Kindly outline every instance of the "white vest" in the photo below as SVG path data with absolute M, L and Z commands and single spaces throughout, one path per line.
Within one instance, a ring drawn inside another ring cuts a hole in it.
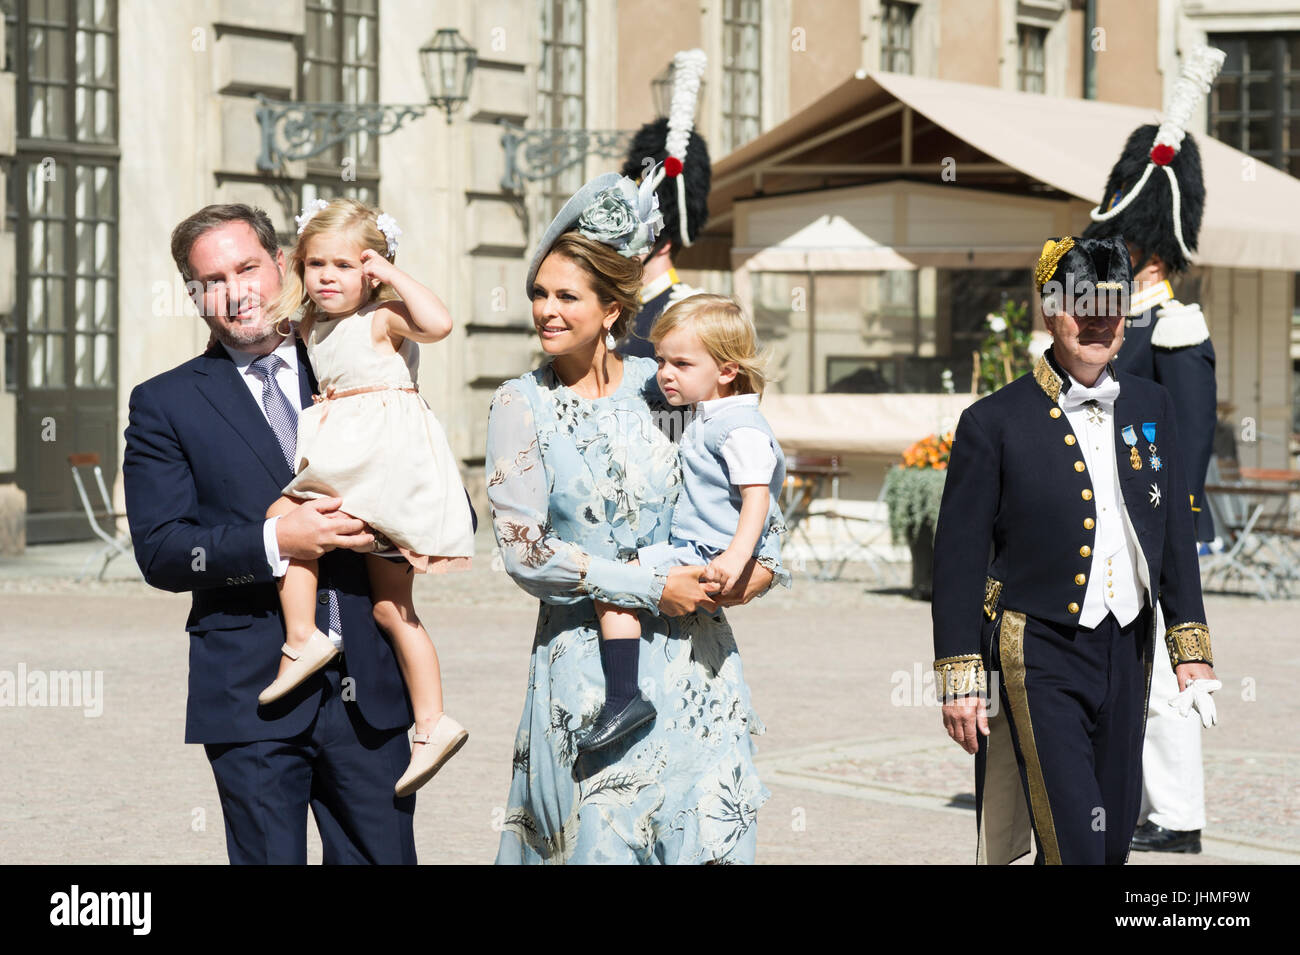
M 1139 567 L 1146 562 L 1127 515 L 1119 479 L 1115 454 L 1113 407 L 1095 404 L 1096 412 L 1088 406 L 1066 410 L 1066 416 L 1074 432 L 1079 450 L 1091 477 L 1096 511 L 1096 532 L 1079 624 L 1083 628 L 1094 628 L 1111 612 L 1122 627 L 1135 619 L 1143 605 L 1146 587 Z M 1104 371 L 1096 384 L 1101 384 L 1110 373 Z M 1064 405 L 1065 394 L 1063 390 L 1058 402 Z M 1071 388 L 1079 384 L 1071 378 Z

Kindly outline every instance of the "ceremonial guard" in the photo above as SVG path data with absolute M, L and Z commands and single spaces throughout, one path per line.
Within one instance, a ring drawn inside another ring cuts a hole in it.
M 1181 461 L 1190 496 L 1197 541 L 1213 541 L 1216 531 L 1203 493 L 1216 425 L 1215 353 L 1200 305 L 1175 301 L 1170 279 L 1186 271 L 1197 245 L 1206 195 L 1198 146 L 1184 128 L 1194 109 L 1198 108 L 1224 61 L 1223 52 L 1202 46 L 1190 52 L 1161 125 L 1141 125 L 1131 134 L 1106 183 L 1103 201 L 1093 212 L 1085 237 L 1123 236 L 1129 248 L 1135 272 L 1124 343 L 1115 361 L 1116 369 L 1161 383 L 1172 395 L 1180 439 Z M 1202 694 L 1199 716 L 1177 700 L 1182 690 L 1171 669 L 1158 657 L 1153 674 L 1143 759 L 1143 806 L 1133 848 L 1142 851 L 1201 852 L 1200 834 L 1205 822 L 1201 730 L 1216 721 L 1211 702 Z
M 935 546 L 933 616 L 936 669 L 947 733 L 976 758 L 978 861 L 1006 863 L 1029 851 L 1028 826 L 1037 836 L 1039 864 L 1123 863 L 1137 822 L 1141 789 L 1139 765 L 1154 642 L 1152 609 L 1158 599 L 1166 614 L 1165 648 L 1180 677 L 1214 678 L 1173 401 L 1164 387 L 1118 370 L 1111 364 L 1121 345 L 1131 262 L 1122 239 L 1063 239 L 1047 242 L 1034 274 L 1053 344 L 1029 373 L 965 410 L 956 431 L 937 527 Z
M 669 116 L 643 125 L 633 139 L 621 174 L 637 182 L 661 164 L 656 192 L 664 227 L 644 262 L 640 298 L 641 310 L 628 334 L 616 350 L 621 355 L 654 358 L 656 353 L 648 335 L 655 321 L 671 304 L 700 291 L 680 281 L 673 263 L 683 247 L 689 247 L 707 223 L 711 167 L 706 141 L 692 129 L 700 87 L 707 60 L 699 49 L 677 52 L 672 65 L 673 92 Z

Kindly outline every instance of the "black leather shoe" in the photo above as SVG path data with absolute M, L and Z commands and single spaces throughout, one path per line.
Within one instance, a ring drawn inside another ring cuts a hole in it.
M 603 708 L 590 732 L 575 745 L 579 756 L 597 751 L 611 745 L 656 718 L 656 711 L 652 703 L 639 693 L 622 710 L 612 714 L 608 709 Z
M 1199 854 L 1202 850 L 1199 830 L 1178 831 L 1166 829 L 1148 821 L 1136 829 L 1131 842 L 1131 849 L 1135 851 L 1144 851 Z

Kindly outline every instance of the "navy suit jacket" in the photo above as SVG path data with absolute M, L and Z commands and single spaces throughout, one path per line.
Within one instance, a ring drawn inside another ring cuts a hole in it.
M 271 706 L 259 707 L 256 696 L 276 677 L 285 633 L 276 584 L 265 556 L 263 532 L 266 510 L 293 476 L 272 430 L 225 349 L 216 344 L 204 354 L 135 387 L 131 393 L 123 471 L 127 510 L 136 559 L 149 585 L 173 592 L 193 592 L 192 606 L 186 626 L 190 639 L 186 743 L 230 743 L 289 738 L 307 729 L 317 712 L 326 681 L 319 675 Z M 354 681 L 354 700 L 364 721 L 379 730 L 409 726 L 413 716 L 393 650 L 374 622 L 364 557 L 338 549 L 320 559 L 320 587 L 337 589 L 346 651 L 347 673 Z M 302 343 L 298 343 L 300 406 L 309 407 L 316 383 Z M 317 602 L 317 626 L 328 628 L 328 605 Z
M 936 659 L 980 653 L 989 661 L 987 619 L 1003 608 L 1066 626 L 1077 626 L 1087 586 L 1076 583 L 1076 576 L 1089 574 L 1097 513 L 1092 493 L 1094 474 L 1074 467 L 1082 458 L 1077 445 L 1064 440 L 1074 432 L 1057 404 L 1057 394 L 1069 380 L 1050 359 L 1050 350 L 1034 370 L 965 409 L 956 429 L 936 528 L 932 610 Z M 1184 479 L 1176 412 L 1168 391 L 1154 381 L 1117 371 L 1120 392 L 1114 407 L 1116 461 L 1124 504 L 1143 551 L 1152 588 L 1150 603 L 1161 602 L 1167 631 L 1205 623 L 1191 509 Z M 1128 424 L 1135 428 L 1142 467 L 1135 470 L 1121 432 Z M 1162 467 L 1154 470 L 1142 426 L 1153 423 Z

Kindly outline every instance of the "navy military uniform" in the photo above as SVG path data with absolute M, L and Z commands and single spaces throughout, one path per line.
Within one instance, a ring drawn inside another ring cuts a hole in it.
M 1205 318 L 1198 305 L 1185 305 L 1175 300 L 1167 280 L 1134 296 L 1126 323 L 1125 340 L 1115 361 L 1117 369 L 1161 383 L 1172 395 L 1177 416 L 1184 471 L 1195 517 L 1196 540 L 1211 541 L 1216 535 L 1211 513 L 1204 500 L 1204 484 L 1212 452 L 1216 421 L 1217 393 L 1214 350 Z
M 656 358 L 654 346 L 650 339 L 650 332 L 656 320 L 674 303 L 701 291 L 679 281 L 676 270 L 671 268 L 641 289 L 642 305 L 631 329 L 617 349 L 619 355 Z
M 976 765 L 978 860 L 1005 863 L 1028 851 L 1028 824 L 1038 839 L 1040 863 L 1123 863 L 1138 816 L 1141 794 L 1140 759 L 1154 643 L 1152 608 L 1158 596 L 1167 622 L 1165 645 L 1174 663 L 1211 660 L 1174 406 L 1168 391 L 1153 382 L 1109 367 L 1119 389 L 1113 403 L 1114 473 L 1092 474 L 1060 399 L 1072 385 L 1050 349 L 1027 374 L 965 410 L 956 429 L 935 539 L 933 615 L 935 662 L 941 697 L 987 692 L 990 698 L 990 736 L 980 736 Z M 1126 624 L 1109 612 L 1094 626 L 1081 625 L 1089 578 L 1103 572 L 1093 554 L 1102 518 L 1096 503 L 1102 481 L 1117 482 L 1143 604 Z

